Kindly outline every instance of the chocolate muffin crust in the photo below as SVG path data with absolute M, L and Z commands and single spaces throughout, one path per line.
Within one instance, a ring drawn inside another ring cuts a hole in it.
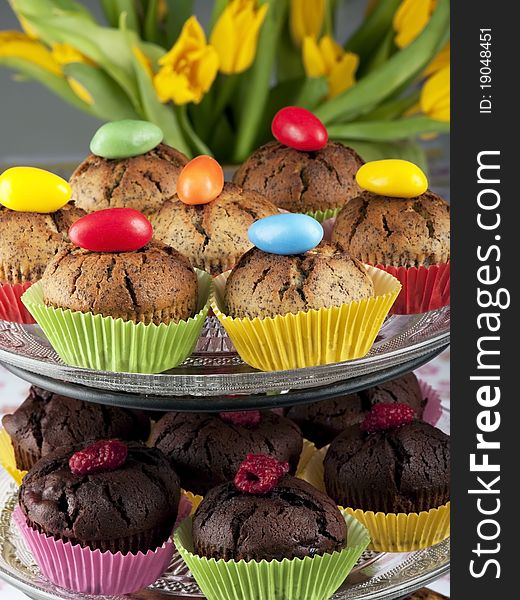
M 145 323 L 166 324 L 189 318 L 195 314 L 198 297 L 198 286 L 197 277 L 188 260 L 174 249 L 156 240 L 136 252 L 115 253 L 96 253 L 69 245 L 63 248 L 47 267 L 41 282 L 45 303 L 50 306 Z
M 236 318 L 272 317 L 285 314 L 340 305 L 374 296 L 374 288 L 364 266 L 357 260 L 331 245 L 323 244 L 303 254 L 290 256 L 269 254 L 255 248 L 246 253 L 240 260 L 229 276 L 225 292 L 225 302 L 227 314 Z
M 172 197 L 176 192 L 177 179 L 182 169 L 188 160 L 184 154 L 165 144 L 160 144 L 155 148 L 145 154 L 123 159 L 107 159 L 91 154 L 77 167 L 70 179 L 72 190 L 72 197 L 76 204 L 87 212 L 117 207 L 130 207 L 147 214 L 159 209 L 165 200 Z
M 393 198 L 376 195 L 370 192 L 364 192 L 343 208 L 336 220 L 332 234 L 332 242 L 337 244 L 365 263 L 408 267 L 427 266 L 447 262 L 450 257 L 450 207 L 444 200 L 432 192 L 428 191 L 415 198 Z
M 225 183 L 222 193 L 212 202 L 202 205 L 186 205 L 175 196 L 164 203 L 161 209 L 150 217 L 154 230 L 155 237 L 174 247 L 187 256 L 195 267 L 216 275 L 234 266 L 241 255 L 252 247 L 247 235 L 248 228 L 256 220 L 278 213 L 277 207 L 263 196 L 253 191 L 246 191 L 231 183 Z
M 279 560 L 319 555 L 341 550 L 346 544 L 347 533 L 345 520 L 332 500 L 305 481 L 289 476 L 284 476 L 273 490 L 264 495 L 253 495 L 239 492 L 231 481 L 210 490 L 193 517 L 193 535 L 194 549 L 197 554 L 210 558 L 229 560 Z

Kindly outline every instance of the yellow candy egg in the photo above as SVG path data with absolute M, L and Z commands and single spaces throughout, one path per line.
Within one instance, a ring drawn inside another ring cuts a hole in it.
M 359 168 L 356 175 L 356 180 L 359 186 L 363 189 L 379 195 L 393 197 L 410 198 L 418 196 L 424 193 L 428 187 L 428 181 L 426 175 L 418 166 L 411 162 L 399 159 L 388 159 L 368 162 Z
M 0 176 L 0 204 L 13 211 L 22 212 L 50 213 L 58 210 L 69 202 L 71 195 L 71 187 L 67 181 L 55 174 L 42 169 L 31 167 L 13 167 L 3 172 Z

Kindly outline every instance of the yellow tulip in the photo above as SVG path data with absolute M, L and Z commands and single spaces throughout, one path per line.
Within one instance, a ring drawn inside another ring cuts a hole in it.
M 450 66 L 448 65 L 435 73 L 427 79 L 421 91 L 420 100 L 420 106 L 423 113 L 436 120 L 450 122 Z
M 93 65 L 94 62 L 71 45 L 67 43 L 56 43 L 52 45 L 52 54 L 57 63 L 61 65 L 65 65 L 71 63 L 81 63 Z
M 434 58 L 426 68 L 423 74 L 425 78 L 431 75 L 440 70 L 446 66 L 450 65 L 450 43 L 448 42 L 444 47 Z
M 145 54 L 138 46 L 135 46 L 131 49 L 134 55 L 145 71 L 151 79 L 153 79 L 154 73 L 151 60 Z
M 212 84 L 218 72 L 219 60 L 216 50 L 206 42 L 206 36 L 196 17 L 192 16 L 185 23 L 178 39 L 169 52 L 159 60 L 160 68 L 154 79 L 154 85 L 159 98 L 163 102 L 172 101 L 179 105 L 191 102 L 199 103 Z
M 407 46 L 417 38 L 427 24 L 436 6 L 437 0 L 403 0 L 396 12 L 394 16 L 393 25 L 396 32 L 395 43 L 399 48 L 403 48 Z
M 15 58 L 22 59 L 38 66 L 58 76 L 63 76 L 61 67 L 52 54 L 45 45 L 24 33 L 16 31 L 5 31 L 0 33 L 0 57 Z
M 359 58 L 355 53 L 347 52 L 340 46 L 329 36 L 323 36 L 319 43 L 313 38 L 309 36 L 304 39 L 303 46 L 303 60 L 305 71 L 308 77 L 326 77 L 329 85 L 329 97 L 337 96 L 347 89 L 353 86 L 355 82 L 355 75 L 359 62 Z
M 269 6 L 265 4 L 258 8 L 256 0 L 232 0 L 227 6 L 215 24 L 210 38 L 210 42 L 217 52 L 220 63 L 220 71 L 226 74 L 241 73 L 250 67 L 255 57 L 259 33 Z
M 316 39 L 321 32 L 325 16 L 326 0 L 291 0 L 290 9 L 290 29 L 293 40 L 296 45 L 300 46 L 306 37 L 312 37 Z

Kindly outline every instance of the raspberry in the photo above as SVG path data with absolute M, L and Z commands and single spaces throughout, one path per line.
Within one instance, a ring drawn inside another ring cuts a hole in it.
M 223 412 L 219 413 L 220 418 L 224 421 L 235 425 L 245 427 L 252 426 L 256 426 L 260 423 L 261 419 L 261 413 L 258 411 L 232 411 L 230 412 Z
M 283 476 L 289 472 L 289 464 L 286 462 L 281 462 L 274 458 L 269 456 L 258 454 L 248 454 L 246 458 L 240 466 L 234 480 L 235 487 L 241 491 L 252 494 L 265 494 L 272 490 Z
M 101 440 L 73 454 L 69 460 L 69 466 L 72 473 L 76 475 L 85 475 L 98 472 L 111 471 L 116 469 L 123 465 L 127 459 L 128 451 L 127 445 L 118 440 L 113 439 L 111 440 Z
M 394 429 L 406 424 L 411 423 L 415 417 L 415 411 L 408 405 L 401 403 L 394 403 L 392 404 L 383 403 L 374 405 L 361 424 L 361 429 L 369 433 L 382 430 Z

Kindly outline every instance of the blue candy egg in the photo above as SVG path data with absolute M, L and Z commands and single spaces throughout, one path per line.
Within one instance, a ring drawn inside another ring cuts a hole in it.
M 256 221 L 249 227 L 248 236 L 251 243 L 264 252 L 282 255 L 294 255 L 303 253 L 317 246 L 322 240 L 324 233 L 322 225 L 309 215 L 288 213 L 273 215 Z

